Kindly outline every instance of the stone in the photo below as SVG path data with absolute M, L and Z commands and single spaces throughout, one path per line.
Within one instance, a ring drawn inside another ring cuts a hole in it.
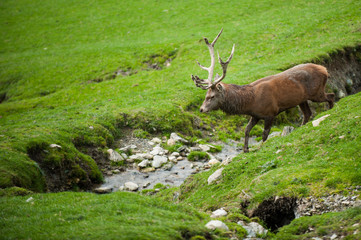
M 151 141 L 157 144 L 159 144 L 163 141 L 159 138 L 156 137 L 151 140 Z
M 167 163 L 161 168 L 167 171 L 170 171 L 172 169 L 173 165 L 173 163 L 169 162 Z
M 190 151 L 192 152 L 193 151 L 198 151 L 199 152 L 203 150 L 199 147 L 197 146 L 195 147 L 190 147 Z
M 144 183 L 142 187 L 145 188 L 146 188 L 150 185 L 152 184 L 150 182 L 146 182 L 145 185 Z
M 31 202 L 35 199 L 32 197 L 31 197 L 27 199 L 26 202 Z
M 211 218 L 216 218 L 226 216 L 228 213 L 222 208 L 220 209 L 218 209 L 212 212 Z
M 180 161 L 184 160 L 184 157 L 180 156 L 179 157 L 178 156 L 176 160 L 178 161 Z
M 212 220 L 206 224 L 205 227 L 211 230 L 220 229 L 224 230 L 229 231 L 229 229 L 226 224 L 221 221 L 217 220 Z
M 160 168 L 162 165 L 162 164 L 166 163 L 168 159 L 166 158 L 168 157 L 162 156 L 157 155 L 155 156 L 154 157 L 152 163 L 152 167 L 156 168 Z
M 212 148 L 208 145 L 204 144 L 200 144 L 199 147 L 201 150 L 202 151 L 206 152 L 210 150 Z
M 164 155 L 164 149 L 161 147 L 158 146 L 154 147 L 152 151 L 149 153 L 154 156 L 157 155 Z
M 177 157 L 181 155 L 177 152 L 173 152 L 171 155 L 172 156 L 174 156 Z
M 264 228 L 258 223 L 254 222 L 252 222 L 248 224 L 242 221 L 240 221 L 236 223 L 240 225 L 247 231 L 247 237 L 250 238 L 254 238 L 258 235 L 266 235 L 268 231 Z
M 169 161 L 176 163 L 177 163 L 177 161 L 176 157 L 171 155 L 171 156 L 168 157 Z
M 125 190 L 133 191 L 137 191 L 139 187 L 136 183 L 131 182 L 127 182 L 124 184 Z
M 346 95 L 341 89 L 338 93 L 338 98 L 344 98 Z
M 174 146 L 176 143 L 174 139 L 168 139 L 167 141 L 167 145 L 170 146 Z
M 220 163 L 220 161 L 218 161 L 218 160 L 214 158 L 214 159 L 209 160 L 208 163 L 210 165 L 214 165 Z
M 118 169 L 116 169 L 112 171 L 114 175 L 115 174 L 119 174 L 120 172 L 120 170 Z
M 188 143 L 188 141 L 184 139 L 175 133 L 171 133 L 170 138 L 171 139 L 172 139 L 176 142 Z
M 316 120 L 312 121 L 313 128 L 314 127 L 320 126 L 318 125 L 328 117 L 331 115 L 329 114 L 326 115 Z
M 147 167 L 150 163 L 150 161 L 148 160 L 144 160 L 138 164 L 139 169 L 140 168 L 144 168 Z
M 147 167 L 149 168 L 145 168 L 140 171 L 144 173 L 154 172 L 156 169 L 153 167 Z
M 112 188 L 110 187 L 101 187 L 94 189 L 93 192 L 101 194 L 111 193 L 112 192 Z
M 282 132 L 277 131 L 275 132 L 271 132 L 273 133 L 269 134 L 268 139 L 275 137 L 281 136 Z
M 124 191 L 124 186 L 120 186 L 118 190 L 120 191 Z
M 285 126 L 283 129 L 281 136 L 286 136 L 290 134 L 294 129 L 294 127 L 290 126 Z
M 213 182 L 221 178 L 222 174 L 222 172 L 224 168 L 223 167 L 217 170 L 211 175 L 209 177 L 207 181 L 209 186 L 211 184 L 213 183 Z
M 232 160 L 232 158 L 231 157 L 227 157 L 226 159 L 222 161 L 221 165 L 228 165 Z
M 136 160 L 143 161 L 144 159 L 141 154 L 137 154 L 129 156 L 129 158 L 127 159 L 131 160 L 128 162 L 134 162 Z
M 108 149 L 107 151 L 109 155 L 109 160 L 116 162 L 123 161 L 124 159 L 119 153 L 112 149 Z
M 61 148 L 61 146 L 56 144 L 50 144 L 50 147 L 53 148 Z

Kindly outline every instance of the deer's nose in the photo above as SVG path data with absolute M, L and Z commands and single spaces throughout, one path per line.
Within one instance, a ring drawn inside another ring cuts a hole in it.
M 204 110 L 201 106 L 200 111 L 200 112 L 204 112 Z

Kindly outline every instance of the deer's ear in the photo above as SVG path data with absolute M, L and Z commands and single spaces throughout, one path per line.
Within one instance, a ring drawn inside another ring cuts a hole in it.
M 222 92 L 220 93 L 224 92 L 224 86 L 223 88 L 222 83 L 221 85 L 220 83 L 216 85 L 216 87 L 217 91 Z

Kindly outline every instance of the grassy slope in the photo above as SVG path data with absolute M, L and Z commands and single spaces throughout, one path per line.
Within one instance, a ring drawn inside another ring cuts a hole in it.
M 101 238 L 110 239 L 180 239 L 185 236 L 200 235 L 208 234 L 204 227 L 205 216 L 201 215 L 189 207 L 166 203 L 154 198 L 144 197 L 130 193 L 120 193 L 105 195 L 97 195 L 89 193 L 77 193 L 65 192 L 56 194 L 42 194 L 32 195 L 34 201 L 26 202 L 29 196 L 12 198 L 0 198 L 0 231 L 1 239 L 97 239 Z
M 181 198 L 186 202 L 203 209 L 212 209 L 226 205 L 233 206 L 239 206 L 242 201 L 250 196 L 251 207 L 269 197 L 278 195 L 287 196 L 321 196 L 333 193 L 347 194 L 346 187 L 361 185 L 361 155 L 360 151 L 361 141 L 361 130 L 358 126 L 361 122 L 361 108 L 358 100 L 361 95 L 360 93 L 341 100 L 334 108 L 318 116 L 330 114 L 318 127 L 313 127 L 311 122 L 302 127 L 298 128 L 288 136 L 270 139 L 259 148 L 252 152 L 240 155 L 224 168 L 222 179 L 219 184 L 207 185 L 207 179 L 219 166 L 210 171 L 195 175 L 189 182 L 181 187 Z

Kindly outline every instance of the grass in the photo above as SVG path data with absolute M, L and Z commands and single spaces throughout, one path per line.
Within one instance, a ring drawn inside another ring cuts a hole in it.
M 136 194 L 123 192 L 105 195 L 97 195 L 90 193 L 81 193 L 66 192 L 54 194 L 32 194 L 33 201 L 26 202 L 31 196 L 6 198 L 0 198 L 0 231 L 2 239 L 97 239 L 101 238 L 110 239 L 175 239 L 190 238 L 195 235 L 212 237 L 212 233 L 208 232 L 204 227 L 207 216 L 201 214 L 189 207 L 177 205 L 160 201 L 155 198 L 145 197 Z

